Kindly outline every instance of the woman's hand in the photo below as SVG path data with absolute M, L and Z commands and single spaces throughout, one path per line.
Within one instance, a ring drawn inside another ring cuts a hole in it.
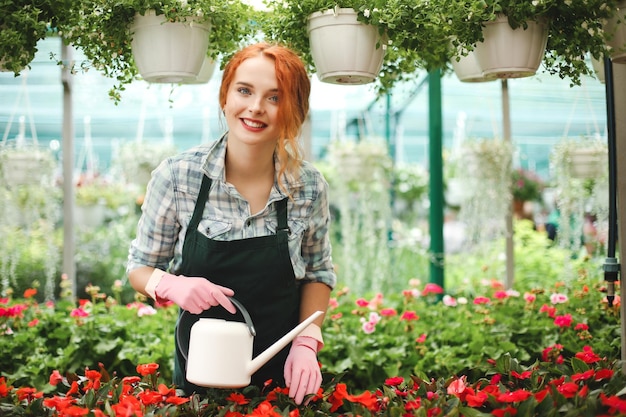
M 289 390 L 289 396 L 300 406 L 305 396 L 309 394 L 317 394 L 322 382 L 321 370 L 317 358 L 318 341 L 312 337 L 304 336 L 297 336 L 293 342 L 289 354 L 285 363 L 284 374 L 285 382 Z
M 202 277 L 195 277 L 177 276 L 169 273 L 165 273 L 156 287 L 155 292 L 158 299 L 165 299 L 173 302 L 183 309 L 193 314 L 199 314 L 208 309 L 214 306 L 220 305 L 231 313 L 235 313 L 236 309 L 228 297 L 234 295 L 234 291 L 232 289 L 215 284 Z

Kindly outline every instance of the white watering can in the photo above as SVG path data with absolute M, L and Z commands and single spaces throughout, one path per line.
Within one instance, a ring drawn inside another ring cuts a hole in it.
M 179 346 L 181 352 L 186 361 L 186 380 L 201 387 L 226 388 L 241 388 L 250 384 L 252 375 L 270 359 L 286 346 L 313 321 L 324 312 L 318 310 L 252 360 L 253 339 L 256 334 L 250 315 L 244 307 L 234 298 L 229 297 L 232 302 L 240 311 L 246 323 L 212 318 L 201 318 L 191 326 L 188 352 L 186 356 L 184 350 Z

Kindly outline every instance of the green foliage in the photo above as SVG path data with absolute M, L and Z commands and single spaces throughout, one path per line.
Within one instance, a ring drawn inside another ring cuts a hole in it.
M 383 65 L 376 83 L 377 93 L 382 94 L 388 92 L 399 82 L 414 79 L 419 73 L 419 69 L 431 70 L 446 67 L 451 55 L 447 32 L 447 27 L 438 8 L 431 6 L 432 2 L 422 1 L 392 0 L 394 1 L 372 0 L 367 2 L 350 0 L 339 1 L 327 0 L 265 0 L 269 11 L 261 17 L 260 28 L 267 39 L 284 43 L 299 53 L 308 67 L 311 74 L 315 73 L 315 67 L 310 50 L 308 28 L 308 19 L 311 14 L 336 8 L 351 8 L 357 12 L 359 21 L 376 27 L 381 37 L 380 47 L 385 48 Z
M 603 22 L 615 13 L 617 0 L 593 0 L 570 1 L 554 0 L 530 1 L 508 0 L 478 0 L 469 2 L 461 0 L 439 0 L 438 5 L 447 15 L 455 47 L 463 51 L 472 51 L 477 42 L 483 41 L 482 29 L 485 22 L 494 21 L 499 14 L 507 16 L 511 28 L 526 27 L 530 21 L 547 21 L 549 32 L 546 52 L 543 58 L 544 69 L 551 74 L 556 74 L 563 78 L 569 78 L 572 84 L 580 85 L 582 75 L 593 75 L 593 70 L 584 61 L 588 53 L 599 60 L 607 53 L 606 39 L 607 35 L 603 30 Z
M 69 16 L 69 27 L 64 34 L 64 41 L 71 43 L 84 53 L 88 61 L 81 64 L 83 70 L 93 67 L 117 82 L 109 94 L 115 102 L 119 101 L 126 84 L 130 83 L 138 77 L 138 71 L 134 62 L 131 45 L 132 37 L 130 26 L 136 14 L 144 15 L 149 10 L 154 10 L 157 15 L 164 15 L 169 22 L 183 22 L 191 18 L 212 22 L 212 27 L 209 36 L 209 49 L 206 56 L 216 59 L 230 54 L 237 50 L 241 44 L 255 36 L 256 28 L 249 22 L 256 18 L 252 7 L 239 0 L 190 0 L 183 3 L 178 0 L 155 1 L 151 0 L 84 0 L 74 4 Z
M 97 369 L 99 362 L 122 375 L 133 374 L 136 364 L 154 361 L 165 364 L 162 374 L 167 380 L 172 378 L 174 340 L 173 331 L 163 331 L 165 323 L 170 323 L 171 330 L 177 314 L 176 308 L 153 310 L 138 302 L 128 306 L 120 305 L 112 298 L 96 292 L 90 302 L 82 302 L 80 307 L 64 301 L 54 305 L 34 303 L 28 300 L 13 304 L 24 308 L 22 316 L 11 317 L 4 314 L 0 317 L 0 325 L 5 331 L 0 338 L 0 346 L 4 352 L 13 352 L 12 355 L 4 355 L 0 360 L 1 371 L 18 385 L 29 384 L 45 388 L 50 374 L 55 368 L 70 372 L 78 372 L 86 368 Z M 139 311 L 153 315 L 138 316 Z

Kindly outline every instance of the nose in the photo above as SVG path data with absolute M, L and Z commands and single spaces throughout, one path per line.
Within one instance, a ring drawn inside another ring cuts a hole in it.
M 252 99 L 250 103 L 249 104 L 248 111 L 251 113 L 257 114 L 262 113 L 264 109 L 263 106 L 263 102 L 262 98 L 258 98 L 260 99 Z

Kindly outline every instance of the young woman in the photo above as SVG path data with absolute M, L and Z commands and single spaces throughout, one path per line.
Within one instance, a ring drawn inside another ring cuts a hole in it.
M 136 236 L 130 247 L 127 271 L 132 287 L 160 302 L 170 301 L 192 314 L 180 314 L 177 325 L 182 335 L 176 346 L 174 383 L 189 394 L 202 389 L 186 381 L 184 355 L 191 325 L 201 317 L 218 317 L 236 321 L 240 316 L 229 297 L 234 297 L 248 310 L 257 331 L 253 348 L 255 356 L 317 310 L 326 311 L 331 291 L 337 281 L 332 264 L 329 231 L 328 185 L 318 170 L 302 159 L 297 138 L 309 110 L 310 82 L 303 63 L 291 50 L 282 46 L 260 43 L 246 47 L 234 55 L 225 67 L 218 99 L 229 130 L 213 144 L 199 146 L 163 161 L 154 172 L 145 196 Z M 316 354 L 323 345 L 320 327 L 323 321 L 322 315 L 283 350 L 252 376 L 252 384 L 262 387 L 269 383 L 289 386 L 289 394 L 300 405 L 306 395 L 317 393 L 322 381 Z

